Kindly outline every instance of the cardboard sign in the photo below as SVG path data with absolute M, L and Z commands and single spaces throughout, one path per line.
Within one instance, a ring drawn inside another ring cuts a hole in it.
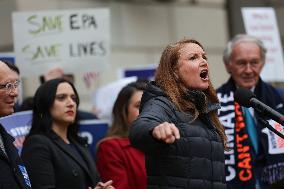
M 110 50 L 110 13 L 109 9 L 87 9 L 85 10 L 69 10 L 51 11 L 29 12 L 15 12 L 12 17 L 13 23 L 13 32 L 14 46 L 16 58 L 16 63 L 20 68 L 22 76 L 37 75 L 42 75 L 48 70 L 55 67 L 60 67 L 67 73 L 96 71 L 104 69 L 109 62 Z

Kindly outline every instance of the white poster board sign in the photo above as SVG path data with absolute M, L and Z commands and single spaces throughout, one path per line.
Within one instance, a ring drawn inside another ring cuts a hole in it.
M 119 93 L 122 88 L 128 84 L 137 80 L 137 77 L 133 76 L 135 77 L 130 77 L 119 79 L 115 81 L 103 86 L 96 90 L 93 96 L 93 105 L 97 113 L 98 118 L 108 120 L 109 120 L 111 124 L 112 114 L 112 112 L 113 106 Z
M 273 8 L 242 8 L 242 12 L 244 23 L 245 29 L 247 34 L 255 36 L 262 40 L 264 44 L 267 49 L 266 59 L 266 63 L 262 71 L 261 76 L 265 81 L 275 81 L 284 82 L 284 72 L 283 53 L 280 38 L 278 26 L 277 24 L 275 12 Z
M 110 14 L 109 9 L 102 8 L 102 9 L 68 10 L 29 12 L 16 12 L 12 14 L 13 25 L 14 47 L 16 58 L 16 63 L 20 68 L 22 76 L 39 75 L 46 73 L 50 69 L 56 67 L 61 67 L 67 73 L 98 71 L 104 69 L 109 60 L 110 52 Z

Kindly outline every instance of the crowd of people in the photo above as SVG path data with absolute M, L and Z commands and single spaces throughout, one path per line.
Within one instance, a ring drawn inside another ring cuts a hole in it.
M 112 121 L 106 136 L 97 143 L 95 158 L 88 149 L 87 140 L 78 134 L 78 120 L 86 119 L 98 119 L 95 115 L 78 110 L 79 97 L 71 77 L 64 77 L 62 70 L 55 70 L 42 77 L 42 83 L 33 95 L 21 106 L 21 110 L 33 110 L 31 128 L 24 142 L 20 156 L 13 143 L 14 139 L 0 123 L 0 189 L 147 189 L 227 189 L 271 189 L 284 188 L 284 140 L 267 129 L 259 120 L 263 115 L 251 108 L 243 107 L 234 99 L 234 92 L 241 87 L 252 91 L 257 99 L 284 115 L 283 96 L 282 92 L 261 79 L 260 74 L 265 64 L 266 50 L 261 40 L 247 34 L 237 35 L 228 42 L 223 55 L 224 65 L 230 76 L 229 80 L 216 89 L 213 88 L 210 77 L 209 62 L 205 49 L 199 41 L 186 38 L 166 46 L 162 53 L 155 75 L 154 81 L 138 81 L 127 84 L 118 94 L 112 110 Z M 17 101 L 20 71 L 14 64 L 0 60 L 0 118 L 13 113 Z

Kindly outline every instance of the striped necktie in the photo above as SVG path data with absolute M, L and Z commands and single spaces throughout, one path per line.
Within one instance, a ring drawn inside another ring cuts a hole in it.
M 258 138 L 255 122 L 248 108 L 242 108 L 244 109 L 245 119 L 246 127 L 251 141 L 253 146 L 256 153 L 258 153 Z

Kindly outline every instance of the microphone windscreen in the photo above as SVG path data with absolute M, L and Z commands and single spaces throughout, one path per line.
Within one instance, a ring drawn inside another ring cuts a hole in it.
M 235 91 L 234 96 L 234 100 L 240 104 L 242 106 L 247 107 L 251 107 L 251 101 L 250 103 L 251 98 L 255 97 L 254 93 L 253 93 L 248 89 L 240 87 Z

